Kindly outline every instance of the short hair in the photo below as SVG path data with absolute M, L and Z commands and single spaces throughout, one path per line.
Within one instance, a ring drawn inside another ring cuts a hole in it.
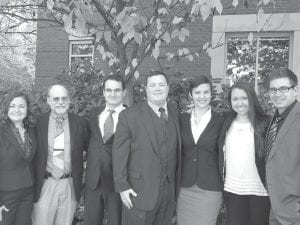
M 169 79 L 167 75 L 162 71 L 158 70 L 151 70 L 151 72 L 150 70 L 146 76 L 146 85 L 148 81 L 148 78 L 155 76 L 157 76 L 161 75 L 165 77 L 167 84 L 169 84 Z
M 59 84 L 54 84 L 50 86 L 47 91 L 47 97 L 51 96 L 50 95 L 50 91 L 51 93 L 52 88 L 59 86 L 63 88 L 67 91 L 68 96 L 71 97 L 69 95 L 69 91 L 67 87 L 65 85 Z
M 106 81 L 111 80 L 118 82 L 120 82 L 122 86 L 123 90 L 125 90 L 126 86 L 125 80 L 124 80 L 122 76 L 117 74 L 112 74 L 114 75 L 109 75 L 104 78 L 103 83 L 103 88 L 105 88 L 105 85 Z
M 201 75 L 194 78 L 190 81 L 189 90 L 189 92 L 192 96 L 192 90 L 202 84 L 209 84 L 211 91 L 212 94 L 212 84 L 210 80 L 207 76 Z
M 288 78 L 292 86 L 297 86 L 298 84 L 298 79 L 295 73 L 287 68 L 279 68 L 281 69 L 277 69 L 271 72 L 270 71 L 268 82 L 270 87 L 270 82 L 273 80 L 280 78 Z
M 8 117 L 8 112 L 10 105 L 11 102 L 16 98 L 20 97 L 24 99 L 26 103 L 27 107 L 27 114 L 23 121 L 24 127 L 26 128 L 33 127 L 35 121 L 32 113 L 30 109 L 30 101 L 28 95 L 23 92 L 19 91 L 12 91 L 7 94 L 4 97 L 1 103 L 0 119 L 1 123 L 1 124 L 8 125 L 12 122 L 10 120 Z

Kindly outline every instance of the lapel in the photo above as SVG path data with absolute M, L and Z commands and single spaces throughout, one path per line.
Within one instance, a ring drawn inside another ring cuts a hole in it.
M 180 137 L 180 136 L 179 121 L 177 111 L 177 109 L 174 109 L 174 106 L 172 106 L 169 104 L 167 104 L 168 112 L 168 113 L 172 119 L 174 123 L 176 128 L 177 136 Z M 179 137 L 179 142 L 180 140 L 180 139 Z M 180 143 L 179 143 L 180 145 L 182 144 Z
M 288 115 L 278 133 L 274 143 L 273 147 L 270 152 L 268 158 L 268 160 L 272 158 L 279 149 L 281 143 L 288 132 L 290 128 L 293 124 L 296 119 L 296 118 L 300 116 L 300 103 L 296 103 L 296 104 Z M 273 117 L 272 120 L 270 121 L 273 121 Z
M 22 149 L 16 137 L 15 136 L 15 135 L 9 126 L 7 126 L 6 128 L 5 126 L 6 132 L 3 132 L 5 135 L 7 139 L 18 151 L 24 158 L 25 156 L 24 151 Z
M 212 111 L 211 112 L 211 118 L 207 125 L 203 131 L 200 135 L 198 139 L 196 144 L 198 145 L 201 140 L 205 137 L 205 135 L 207 132 L 209 130 L 215 125 L 218 119 L 216 113 Z
M 156 137 L 155 129 L 153 121 L 151 115 L 150 106 L 148 106 L 147 102 L 143 102 L 140 106 L 141 114 L 141 119 L 149 138 L 155 152 L 159 155 L 158 145 Z
M 97 138 L 100 142 L 100 144 L 103 144 L 102 134 L 99 126 L 99 116 L 101 112 L 106 108 L 104 107 L 96 107 L 90 119 L 91 121 L 90 123 L 92 127 L 93 125 L 93 129 L 96 133 Z
M 75 147 L 75 143 L 74 143 L 77 137 L 76 136 L 78 127 L 77 124 L 78 124 L 76 120 L 76 119 L 72 113 L 68 113 L 69 128 L 70 132 L 70 149 L 71 153 L 74 145 Z
M 41 134 L 42 138 L 42 142 L 44 146 L 43 149 L 44 149 L 44 153 L 47 157 L 48 153 L 48 134 L 49 120 L 50 112 L 43 114 L 40 118 L 39 123 L 40 121 L 40 130 L 36 131 L 39 132 Z

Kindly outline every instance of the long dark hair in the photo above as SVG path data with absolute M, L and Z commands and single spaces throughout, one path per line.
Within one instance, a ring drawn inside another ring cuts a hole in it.
M 10 104 L 15 98 L 20 97 L 24 99 L 26 103 L 27 107 L 27 112 L 26 116 L 23 121 L 24 126 L 26 129 L 34 126 L 34 118 L 31 112 L 30 107 L 30 102 L 29 98 L 25 93 L 18 91 L 14 91 L 7 93 L 3 98 L 1 102 L 0 117 L 0 123 L 4 125 L 8 125 L 12 122 L 11 121 L 8 117 L 8 112 L 10 105 Z
M 250 83 L 245 81 L 239 81 L 233 85 L 230 89 L 228 95 L 229 104 L 233 114 L 234 114 L 236 117 L 237 113 L 233 111 L 232 107 L 231 100 L 232 91 L 235 89 L 239 89 L 245 91 L 246 94 L 248 99 L 249 104 L 248 117 L 251 123 L 255 133 L 260 137 L 264 137 L 265 133 L 266 123 L 268 119 L 268 117 L 264 112 L 260 104 L 257 96 L 254 89 Z M 257 140 L 259 147 L 260 145 L 259 149 L 256 149 L 260 158 L 264 157 L 264 139 L 262 138 L 258 138 L 261 140 Z

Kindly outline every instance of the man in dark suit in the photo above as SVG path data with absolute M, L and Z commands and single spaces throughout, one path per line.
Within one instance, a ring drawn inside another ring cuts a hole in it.
M 266 178 L 267 186 L 271 202 L 270 225 L 300 225 L 300 135 L 300 105 L 297 99 L 298 80 L 296 75 L 290 69 L 280 69 L 270 73 L 269 92 L 270 98 L 276 108 L 276 111 L 270 123 L 266 137 Z
M 103 84 L 104 88 L 103 93 L 106 103 L 104 107 L 99 107 L 95 108 L 90 112 L 89 121 L 89 125 L 91 133 L 89 144 L 87 159 L 86 181 L 85 196 L 85 208 L 84 223 L 87 225 L 102 225 L 104 216 L 104 208 L 106 212 L 107 224 L 110 225 L 121 225 L 121 210 L 122 206 L 119 194 L 117 194 L 114 190 L 112 168 L 112 147 L 114 134 L 118 120 L 119 113 L 125 108 L 122 103 L 124 95 L 125 83 L 122 77 L 118 75 L 113 75 L 105 78 Z
M 33 225 L 71 225 L 75 211 L 77 203 L 79 199 L 82 186 L 83 162 L 83 152 L 87 147 L 89 133 L 86 120 L 84 118 L 68 112 L 70 101 L 69 95 L 67 89 L 61 85 L 54 85 L 49 88 L 47 101 L 52 111 L 41 115 L 37 119 L 36 129 L 37 141 L 37 152 L 34 160 L 34 164 L 36 173 L 35 194 L 35 203 L 32 217 L 33 221 Z
M 177 109 L 166 102 L 169 89 L 167 76 L 162 71 L 151 71 L 147 77 L 147 83 L 146 87 L 147 101 L 133 106 L 121 112 L 119 116 L 119 120 L 113 146 L 113 170 L 115 189 L 119 192 L 123 203 L 122 220 L 122 225 L 170 225 L 172 221 L 174 210 L 176 186 L 179 184 L 181 155 L 180 148 L 181 145 L 180 140 Z

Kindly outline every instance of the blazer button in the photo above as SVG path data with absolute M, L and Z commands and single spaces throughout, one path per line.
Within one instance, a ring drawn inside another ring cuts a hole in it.
M 197 158 L 195 158 L 194 157 L 193 162 L 197 162 Z

